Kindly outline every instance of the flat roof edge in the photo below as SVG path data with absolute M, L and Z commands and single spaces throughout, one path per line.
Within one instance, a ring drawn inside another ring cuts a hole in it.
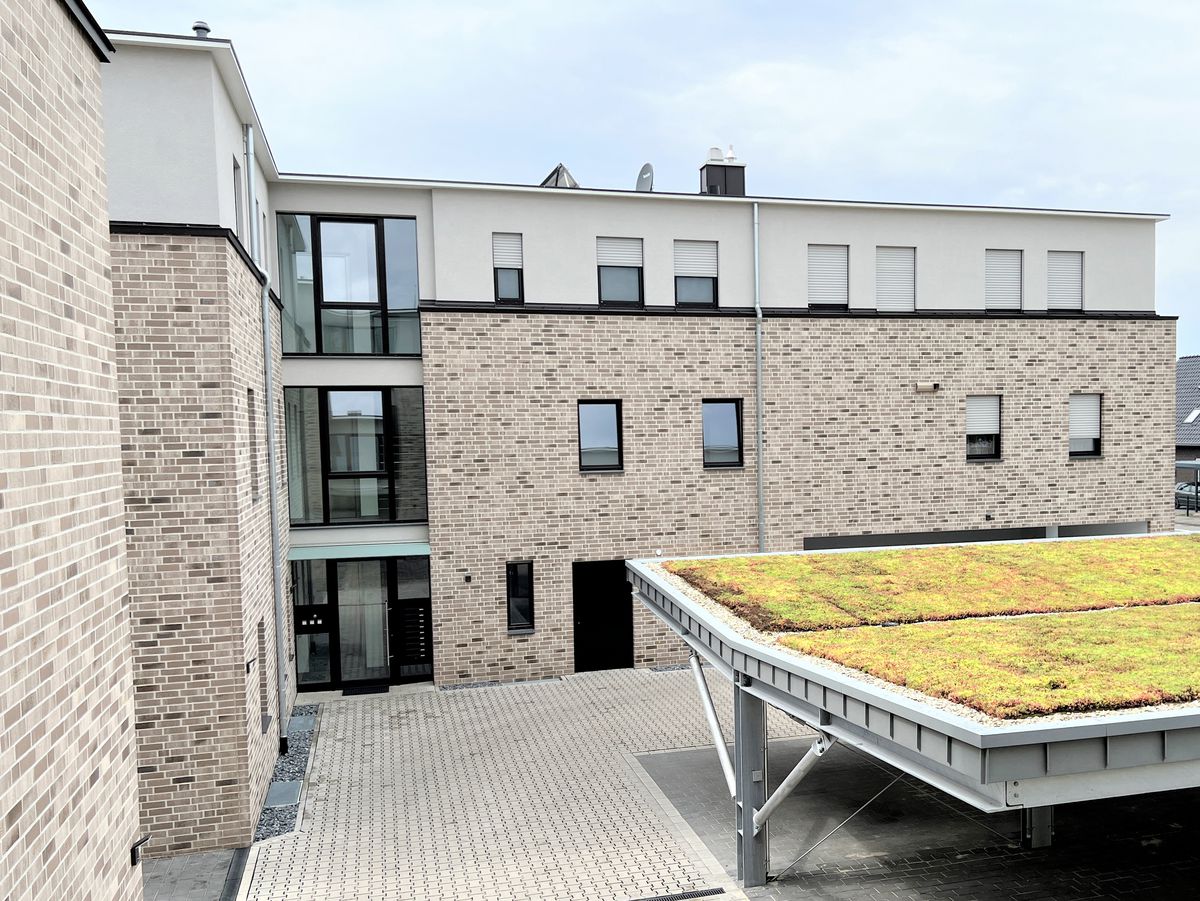
M 1075 217 L 1136 219 L 1156 222 L 1168 220 L 1171 214 L 1162 213 L 1003 206 L 995 205 L 904 202 L 785 197 L 766 195 L 735 196 L 663 191 L 647 192 L 609 188 L 555 188 L 509 183 L 432 179 L 413 179 L 384 176 L 368 176 L 281 172 L 277 179 L 280 183 L 299 185 L 307 184 L 390 187 L 424 189 L 442 189 L 552 193 L 570 195 L 627 197 L 641 200 L 666 199 L 735 204 L 758 203 L 773 205 L 784 205 L 927 211 L 952 211 Z
M 103 29 L 82 0 L 61 0 L 62 5 L 67 11 L 89 44 L 94 53 L 102 63 L 110 62 L 115 49 Z

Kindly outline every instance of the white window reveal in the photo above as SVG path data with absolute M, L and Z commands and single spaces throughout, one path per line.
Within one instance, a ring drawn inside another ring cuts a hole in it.
M 681 277 L 714 278 L 718 277 L 718 246 L 716 241 L 676 240 L 674 244 L 674 257 L 675 275 Z
M 1200 416 L 1200 408 L 1197 409 L 1193 409 L 1187 416 L 1184 421 L 1185 424 L 1194 424 Z
M 518 233 L 493 233 L 492 237 L 493 257 L 494 268 L 505 269 L 523 269 L 523 252 L 522 235 Z
M 809 244 L 808 249 L 808 305 L 813 306 L 848 306 L 848 245 L 837 245 Z
M 1049 310 L 1083 310 L 1083 253 L 1076 251 L 1048 251 L 1048 280 L 1047 291 Z
M 597 266 L 643 267 L 643 243 L 641 238 L 597 237 Z
M 1069 456 L 1096 456 L 1100 455 L 1101 435 L 1101 395 L 1096 393 L 1070 395 L 1069 404 Z
M 881 246 L 877 248 L 876 271 L 876 309 L 883 312 L 911 312 L 915 310 L 915 248 Z
M 986 253 L 985 268 L 985 310 L 1022 310 L 1022 251 L 987 249 Z

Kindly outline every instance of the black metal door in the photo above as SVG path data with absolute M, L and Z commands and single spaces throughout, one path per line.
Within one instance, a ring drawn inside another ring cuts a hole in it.
M 573 599 L 576 672 L 633 667 L 634 658 L 633 639 L 633 613 L 631 589 L 626 580 L 625 562 L 621 560 L 573 563 Z

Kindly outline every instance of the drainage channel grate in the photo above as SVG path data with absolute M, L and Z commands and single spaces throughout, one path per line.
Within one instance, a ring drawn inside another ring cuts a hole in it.
M 717 896 L 725 894 L 725 890 L 721 888 L 690 891 L 667 895 L 663 895 L 634 899 L 634 901 L 687 901 L 687 899 L 697 899 Z
M 659 673 L 664 672 L 671 672 L 689 669 L 691 664 L 687 663 L 680 663 L 678 664 L 674 664 L 655 666 L 649 668 L 651 672 Z M 701 896 L 692 896 L 695 897 L 703 897 Z

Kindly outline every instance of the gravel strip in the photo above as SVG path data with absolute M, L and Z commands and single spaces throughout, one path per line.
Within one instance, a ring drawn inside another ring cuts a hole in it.
M 271 782 L 303 781 L 308 767 L 313 734 L 312 730 L 291 730 L 288 736 L 288 753 L 277 758 L 272 774 Z M 299 810 L 299 804 L 282 807 L 263 809 L 255 831 L 254 843 L 290 832 L 294 829 Z M 319 710 L 320 704 L 296 705 L 291 712 L 295 716 L 316 716 Z

